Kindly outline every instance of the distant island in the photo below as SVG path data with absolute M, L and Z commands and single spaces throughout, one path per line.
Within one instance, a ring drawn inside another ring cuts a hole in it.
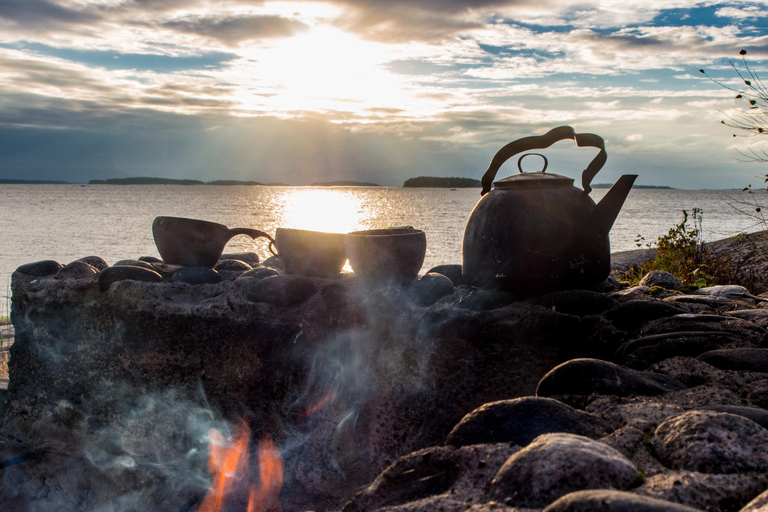
M 409 179 L 404 182 L 403 187 L 410 188 L 424 187 L 447 188 L 478 188 L 481 186 L 481 182 L 475 179 L 454 177 L 417 177 Z
M 12 179 L 0 179 L 0 184 L 71 184 L 71 182 L 64 181 L 48 180 L 34 180 Z
M 676 188 L 668 186 L 643 185 L 638 185 L 636 184 L 631 188 L 636 189 L 662 189 L 677 190 Z M 598 184 L 592 184 L 591 187 L 600 189 L 605 188 L 609 188 L 613 186 L 613 184 L 607 183 L 600 183 Z
M 358 186 L 375 187 L 379 187 L 380 185 L 373 183 L 366 182 L 348 181 L 331 181 L 329 182 L 315 182 L 310 185 L 313 186 Z

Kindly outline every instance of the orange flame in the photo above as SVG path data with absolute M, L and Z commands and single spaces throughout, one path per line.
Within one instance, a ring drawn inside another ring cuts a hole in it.
M 248 478 L 249 468 L 248 450 L 250 431 L 244 421 L 234 429 L 230 437 L 226 438 L 215 429 L 210 430 L 209 466 L 213 479 L 212 485 L 200 505 L 197 512 L 222 512 L 230 494 L 236 494 L 235 483 Z M 283 481 L 283 464 L 279 451 L 271 439 L 265 439 L 259 445 L 259 470 L 260 482 L 250 485 L 247 512 L 282 512 L 279 499 Z

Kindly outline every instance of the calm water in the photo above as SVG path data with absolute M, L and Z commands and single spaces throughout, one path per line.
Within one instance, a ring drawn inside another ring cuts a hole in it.
M 151 234 L 152 219 L 159 215 L 197 218 L 221 223 L 231 227 L 253 227 L 273 234 L 278 226 L 338 232 L 408 224 L 426 231 L 428 246 L 423 271 L 437 264 L 461 262 L 461 244 L 465 222 L 479 197 L 479 189 L 409 189 L 390 187 L 269 187 L 54 185 L 0 185 L 0 214 L 2 221 L 0 244 L 0 316 L 7 314 L 6 297 L 12 271 L 21 264 L 44 259 L 54 259 L 64 264 L 87 255 L 99 255 L 110 262 L 147 255 L 158 255 Z M 636 249 L 635 239 L 639 233 L 651 242 L 682 219 L 682 210 L 702 209 L 704 238 L 713 240 L 761 228 L 752 219 L 732 208 L 734 203 L 754 198 L 765 205 L 768 194 L 760 193 L 751 196 L 734 191 L 637 190 L 631 192 L 611 232 L 612 251 Z M 237 236 L 228 243 L 225 252 L 257 251 L 263 258 L 269 255 L 263 239 L 255 242 L 246 236 Z M 594 190 L 591 197 L 598 201 L 606 190 Z

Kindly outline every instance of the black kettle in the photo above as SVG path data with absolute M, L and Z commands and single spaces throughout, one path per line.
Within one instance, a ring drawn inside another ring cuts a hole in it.
M 555 290 L 587 288 L 605 280 L 610 271 L 610 255 L 609 232 L 637 176 L 623 175 L 597 205 L 589 196 L 591 180 L 604 164 L 607 158 L 603 138 L 593 134 L 578 134 L 569 126 L 555 128 L 543 135 L 526 137 L 506 145 L 495 155 L 482 179 L 482 197 L 473 210 L 466 225 L 462 249 L 462 268 L 464 280 L 472 286 L 503 289 L 521 296 L 535 295 Z M 511 157 L 526 151 L 546 148 L 563 139 L 574 139 L 579 147 L 588 146 L 599 148 L 599 153 L 582 173 L 582 189 L 574 187 L 572 178 L 546 172 L 547 162 L 546 156 L 536 153 L 523 154 L 518 160 L 519 173 L 491 184 L 500 166 Z M 521 163 L 524 158 L 533 155 L 543 158 L 543 170 L 535 173 L 523 173 Z

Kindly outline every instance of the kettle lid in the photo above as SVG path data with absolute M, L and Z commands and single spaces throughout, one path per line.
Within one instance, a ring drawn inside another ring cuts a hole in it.
M 547 174 L 543 172 L 538 172 L 534 173 L 524 173 L 511 176 L 494 182 L 495 188 L 501 188 L 505 189 L 514 188 L 551 188 L 568 187 L 573 186 L 574 180 L 565 176 L 554 174 Z
M 573 186 L 574 180 L 565 176 L 554 174 L 545 174 L 548 162 L 545 156 L 537 153 L 528 153 L 521 156 L 518 160 L 518 164 L 519 174 L 510 176 L 493 183 L 496 188 L 553 188 Z M 525 173 L 522 169 L 522 160 L 528 156 L 538 156 L 542 157 L 544 161 L 544 165 L 541 171 Z

